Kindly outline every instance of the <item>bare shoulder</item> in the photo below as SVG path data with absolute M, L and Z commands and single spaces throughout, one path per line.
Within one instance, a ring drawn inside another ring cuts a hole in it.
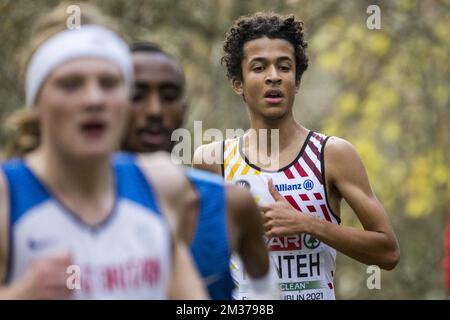
M 202 145 L 195 150 L 193 158 L 193 167 L 196 168 L 212 172 L 220 175 L 222 174 L 223 152 L 223 141 L 213 142 L 208 144 Z
M 155 153 L 141 154 L 137 154 L 137 163 L 144 172 L 145 174 L 160 191 L 163 191 L 168 194 L 175 194 L 184 188 L 188 182 L 185 178 L 181 168 L 173 163 L 170 154 L 166 152 L 153 152 Z
M 168 218 L 175 236 L 185 238 L 183 226 L 191 219 L 192 208 L 196 207 L 197 196 L 192 186 L 186 177 L 182 168 L 174 164 L 171 159 L 170 154 L 166 152 L 156 152 L 149 154 L 139 154 L 137 157 L 137 163 L 152 186 L 163 212 Z
M 330 137 L 327 142 L 324 153 L 325 157 L 325 162 L 327 169 L 327 174 L 335 175 L 348 174 L 360 172 L 361 169 L 365 170 L 362 160 L 359 155 L 355 148 L 351 143 L 344 139 L 336 137 Z
M 138 153 L 137 156 L 137 160 L 139 164 L 140 165 L 144 168 L 165 167 L 175 167 L 168 152 L 160 151 L 156 152 L 148 153 Z
M 350 142 L 344 139 L 334 136 L 330 136 L 326 144 L 326 156 L 334 161 L 345 162 L 355 157 L 359 157 L 355 148 Z

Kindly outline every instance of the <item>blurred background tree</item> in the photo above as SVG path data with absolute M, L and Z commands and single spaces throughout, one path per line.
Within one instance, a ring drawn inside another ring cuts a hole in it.
M 229 0 L 103 0 L 87 1 L 95 4 L 117 20 L 132 40 L 144 39 L 156 42 L 179 58 L 186 70 L 191 108 L 186 127 L 192 130 L 194 120 L 203 120 L 203 128 L 249 128 L 244 103 L 232 91 L 220 62 L 222 42 L 226 31 L 239 16 L 261 11 L 272 11 L 283 14 L 293 14 L 304 21 L 309 45 L 310 67 L 304 75 L 295 106 L 296 119 L 311 129 L 345 138 L 354 144 L 366 165 L 373 188 L 387 210 L 400 241 L 402 256 L 400 263 L 393 272 L 382 272 L 381 290 L 368 290 L 366 267 L 342 255 L 337 257 L 336 297 L 343 299 L 439 299 L 445 297 L 442 266 L 444 247 L 443 235 L 447 221 L 447 207 L 450 201 L 450 0 L 349 1 L 329 0 L 319 1 L 307 0 L 251 1 Z M 23 82 L 18 75 L 17 60 L 21 47 L 28 39 L 33 23 L 38 16 L 61 2 L 56 0 L 0 0 L 0 118 L 22 106 L 24 101 Z M 381 29 L 369 30 L 366 25 L 368 6 L 374 4 L 381 8 Z M 361 227 L 349 208 L 342 210 L 343 224 Z

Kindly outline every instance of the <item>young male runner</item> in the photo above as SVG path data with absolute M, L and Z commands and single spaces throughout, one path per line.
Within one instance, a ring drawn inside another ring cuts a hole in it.
M 302 75 L 308 65 L 303 23 L 292 16 L 284 17 L 274 14 L 256 14 L 252 16 L 239 18 L 229 30 L 223 45 L 224 51 L 222 62 L 225 66 L 234 91 L 243 98 L 247 106 L 251 128 L 257 131 L 271 129 L 279 129 L 278 153 L 272 154 L 270 138 L 265 144 L 257 138 L 251 139 L 250 131 L 238 138 L 221 142 L 223 146 L 223 164 L 209 164 L 202 160 L 204 155 L 212 153 L 218 142 L 202 146 L 195 152 L 194 163 L 202 163 L 196 167 L 222 174 L 225 180 L 247 186 L 256 198 L 263 213 L 266 239 L 271 255 L 271 261 L 277 273 L 284 299 L 334 299 L 334 278 L 336 250 L 366 264 L 377 265 L 384 269 L 393 269 L 399 261 L 400 254 L 398 242 L 383 207 L 371 189 L 365 168 L 355 149 L 348 141 L 335 137 L 329 137 L 306 128 L 294 118 L 292 110 L 295 96 L 299 89 Z M 362 224 L 364 230 L 340 225 L 340 205 L 343 198 L 348 203 Z M 235 277 L 240 284 L 236 298 L 242 299 L 247 297 L 243 268 L 237 260 Z M 279 164 L 274 168 L 274 163 L 262 163 L 261 155 L 265 149 Z
M 274 299 L 280 296 L 277 287 L 268 281 L 269 273 L 267 249 L 262 239 L 263 234 L 262 223 L 256 206 L 249 193 L 236 186 L 224 186 L 223 181 L 217 176 L 200 170 L 188 169 L 186 175 L 193 186 L 198 197 L 190 211 L 186 213 L 187 221 L 182 227 L 186 242 L 191 243 L 191 250 L 197 266 L 207 286 L 211 299 L 231 299 L 233 283 L 230 273 L 230 253 L 235 250 L 243 259 L 252 279 L 250 286 L 253 290 L 249 298 Z M 178 61 L 154 44 L 142 42 L 132 46 L 135 75 L 135 92 L 133 98 L 134 110 L 124 147 L 127 151 L 147 153 L 162 150 L 171 151 L 173 146 L 171 139 L 172 132 L 178 128 L 182 127 L 187 107 L 184 72 Z

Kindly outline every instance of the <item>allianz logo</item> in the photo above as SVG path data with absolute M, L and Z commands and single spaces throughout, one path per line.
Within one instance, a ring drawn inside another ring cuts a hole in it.
M 285 191 L 298 190 L 302 190 L 302 184 L 300 183 L 298 184 L 277 184 L 275 185 L 276 189 L 280 192 Z
M 303 182 L 304 183 L 290 184 L 275 184 L 276 189 L 280 192 L 287 191 L 300 190 L 304 190 L 302 189 L 308 190 L 308 191 L 313 189 L 314 185 L 313 181 L 309 179 L 308 179 Z

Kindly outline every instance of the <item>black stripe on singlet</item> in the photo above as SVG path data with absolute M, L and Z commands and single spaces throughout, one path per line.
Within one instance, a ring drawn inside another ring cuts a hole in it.
M 300 151 L 293 161 L 289 164 L 275 171 L 263 169 L 250 162 L 245 155 L 242 150 L 243 140 L 243 136 L 239 137 L 238 146 L 239 152 L 241 156 L 248 165 L 253 168 L 259 171 L 264 172 L 271 173 L 282 172 L 294 165 L 300 158 L 303 154 L 306 147 L 312 135 L 313 131 L 310 130 L 300 150 Z
M 324 160 L 325 146 L 330 136 L 327 136 L 323 142 L 322 145 L 320 157 L 322 178 L 324 183 L 323 184 L 324 191 L 326 203 L 328 209 L 335 219 L 337 220 L 338 224 L 341 224 L 341 220 L 333 211 L 329 203 L 328 196 L 326 179 L 325 174 L 325 162 Z

